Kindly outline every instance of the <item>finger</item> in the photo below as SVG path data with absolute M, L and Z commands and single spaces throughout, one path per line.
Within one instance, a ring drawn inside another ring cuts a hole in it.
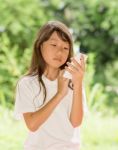
M 62 76 L 64 73 L 64 69 L 63 69 L 59 71 L 59 76 Z
M 68 67 L 74 72 L 79 70 L 77 67 L 72 64 L 68 62 L 67 63 Z
M 67 71 L 72 74 L 74 73 L 73 70 L 69 69 L 71 68 L 66 66 L 65 68 L 66 70 Z
M 64 78 L 66 83 L 69 83 L 69 79 L 68 78 Z
M 67 80 L 68 82 L 67 78 L 64 78 L 63 75 L 65 71 L 65 69 L 61 69 L 63 70 L 60 70 L 59 74 L 59 78 L 64 80 L 65 82 Z
M 71 59 L 74 64 L 78 69 L 79 70 L 82 68 L 81 65 L 76 59 L 73 58 Z

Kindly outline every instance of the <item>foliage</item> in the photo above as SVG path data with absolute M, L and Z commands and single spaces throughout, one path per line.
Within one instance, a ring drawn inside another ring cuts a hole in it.
M 25 73 L 29 65 L 29 64 L 31 57 L 31 51 L 33 43 L 33 39 L 38 29 L 41 25 L 43 23 L 47 20 L 45 16 L 44 18 L 43 10 L 39 2 L 37 1 L 28 0 L 24 1 L 20 0 L 16 1 L 15 0 L 7 1 L 9 0 L 4 1 L 0 0 L 1 1 L 0 10 L 0 14 L 2 14 L 0 18 L 0 70 L 0 85 L 2 85 L 2 87 L 0 90 L 0 103 L 9 107 L 12 107 L 14 97 L 16 82 L 21 75 Z M 38 5 L 35 4 L 38 3 Z M 39 15 L 34 15 L 37 14 Z
M 118 63 L 117 59 L 118 33 L 118 27 L 117 29 L 118 21 L 118 8 L 117 10 L 118 1 L 114 0 L 110 1 L 111 0 L 102 1 L 104 0 L 91 0 L 91 2 L 88 0 L 82 0 L 78 1 L 74 0 L 37 0 L 0 0 L 0 15 L 1 13 L 0 22 L 0 84 L 2 88 L 0 88 L 0 104 L 7 107 L 12 107 L 14 102 L 15 87 L 18 79 L 21 75 L 25 73 L 29 65 L 31 57 L 33 44 L 36 34 L 40 27 L 42 25 L 49 20 L 58 20 L 62 21 L 68 25 L 73 34 L 74 42 L 80 46 L 83 52 L 86 52 L 89 56 L 88 69 L 86 77 L 87 93 L 89 104 L 92 110 L 97 110 L 102 111 L 107 110 L 106 107 L 112 107 L 114 111 L 118 112 L 117 103 L 118 105 L 117 98 L 118 93 L 117 80 L 118 68 L 117 70 Z
M 85 79 L 84 84 L 85 82 L 86 92 L 87 100 L 89 108 L 92 112 L 94 112 L 98 113 L 102 115 L 116 115 L 118 112 L 118 103 L 117 99 L 118 95 L 117 79 L 113 78 L 117 71 L 118 71 L 117 67 L 117 63 L 115 61 L 114 66 L 116 66 L 113 71 L 110 74 L 111 66 L 108 65 L 108 69 L 105 72 L 106 76 L 108 81 L 106 85 L 102 84 L 102 82 L 96 82 L 94 76 L 96 76 L 95 73 L 95 65 L 94 60 L 95 62 L 94 56 L 95 58 L 94 53 L 89 53 L 88 56 L 88 58 L 86 70 Z
M 117 58 L 118 52 L 117 54 L 118 38 L 118 27 L 117 29 L 118 21 L 118 17 L 117 19 L 118 13 L 118 8 L 117 10 L 118 1 L 116 0 L 111 0 L 113 1 L 107 0 L 106 1 L 100 0 L 91 0 L 91 2 L 88 0 L 78 0 L 80 1 L 74 0 L 66 0 L 62 1 L 56 0 L 49 0 L 48 2 L 46 1 L 42 1 L 43 5 L 46 9 L 44 10 L 49 12 L 49 14 L 52 14 L 55 19 L 58 19 L 64 22 L 73 29 L 73 35 L 75 36 L 75 40 L 76 42 L 80 42 L 81 40 L 81 49 L 86 52 L 90 52 L 92 51 L 94 52 L 96 57 L 95 56 L 96 62 L 95 60 L 96 66 L 96 71 L 100 71 L 98 70 L 103 68 L 102 64 L 112 63 L 110 62 Z

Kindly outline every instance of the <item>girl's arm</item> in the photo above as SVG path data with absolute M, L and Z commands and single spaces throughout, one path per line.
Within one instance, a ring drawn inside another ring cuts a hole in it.
M 24 119 L 29 130 L 33 131 L 32 132 L 36 131 L 39 127 L 40 126 L 44 123 L 51 114 L 62 98 L 62 95 L 58 93 L 48 102 L 48 103 L 39 110 L 35 112 L 28 112 L 23 114 L 24 118 Z
M 70 120 L 74 128 L 79 126 L 79 124 L 80 126 L 82 121 L 83 115 L 83 111 L 82 96 L 82 84 L 77 84 L 79 85 L 75 85 L 73 91 L 73 100 L 72 107 L 70 115 Z
M 73 89 L 73 100 L 72 107 L 70 115 L 70 120 L 73 126 L 73 127 L 77 127 L 81 124 L 83 116 L 83 111 L 82 96 L 82 84 L 85 71 L 85 61 L 83 56 L 81 56 L 80 60 L 80 64 L 74 59 L 72 59 L 72 61 L 74 64 L 73 66 L 71 63 L 67 63 L 68 65 L 68 67 L 66 67 L 66 70 L 70 72 L 72 75 L 72 81 L 74 86 Z
M 38 111 L 34 112 L 23 113 L 24 119 L 28 128 L 32 131 L 36 131 L 48 118 L 51 114 L 55 108 L 63 98 L 68 92 L 68 86 L 69 80 L 64 78 L 63 77 L 64 70 L 60 71 L 60 73 L 58 77 L 58 89 L 56 95 L 47 103 L 41 108 Z

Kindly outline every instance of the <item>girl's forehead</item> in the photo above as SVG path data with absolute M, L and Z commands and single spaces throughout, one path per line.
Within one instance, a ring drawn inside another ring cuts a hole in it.
M 60 41 L 60 40 L 64 42 L 64 43 L 68 43 L 69 45 L 69 42 L 67 41 L 63 41 L 59 35 L 58 35 L 56 31 L 54 31 L 50 37 L 49 40 L 52 41 Z
M 50 37 L 49 39 L 52 40 L 59 39 L 60 38 L 56 31 L 54 31 Z

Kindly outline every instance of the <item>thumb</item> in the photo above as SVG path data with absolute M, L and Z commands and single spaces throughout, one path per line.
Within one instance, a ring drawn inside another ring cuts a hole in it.
M 65 70 L 63 68 L 61 71 L 60 69 L 59 76 L 63 76 Z

